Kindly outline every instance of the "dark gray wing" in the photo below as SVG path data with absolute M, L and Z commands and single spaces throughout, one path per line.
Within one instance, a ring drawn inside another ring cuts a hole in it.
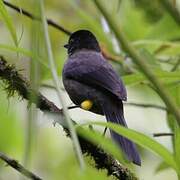
M 126 90 L 124 85 L 122 81 L 113 69 L 111 65 L 106 61 L 100 53 L 93 53 L 88 52 L 84 53 L 76 53 L 76 55 L 69 58 L 65 66 L 64 65 L 63 75 L 67 78 L 69 78 L 83 83 L 94 87 L 99 89 L 108 91 L 122 100 L 126 100 L 127 98 Z

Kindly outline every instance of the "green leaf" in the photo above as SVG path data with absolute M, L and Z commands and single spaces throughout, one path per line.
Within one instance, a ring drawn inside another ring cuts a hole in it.
M 143 56 L 147 63 L 150 67 L 156 69 L 160 69 L 160 65 L 156 62 L 158 62 L 156 58 L 147 50 L 143 48 L 143 49 L 140 50 L 140 54 Z
M 100 172 L 96 169 L 89 166 L 82 172 L 79 168 L 74 169 L 76 168 L 72 169 L 71 173 L 72 172 L 74 176 L 73 177 L 73 179 L 84 180 L 93 180 L 91 179 L 105 180 L 107 179 L 108 180 L 108 178 L 105 172 L 102 171 Z M 69 175 L 71 178 L 68 179 L 72 179 L 72 176 L 72 175 Z
M 167 169 L 171 167 L 166 163 L 165 162 L 161 162 L 157 167 L 155 171 L 156 173 L 160 173 L 159 172 Z
M 103 137 L 104 136 L 100 133 L 93 131 L 95 130 L 90 130 L 86 129 L 86 130 L 78 126 L 77 125 L 77 130 L 78 134 L 79 134 L 86 139 L 90 141 L 96 145 L 97 145 L 103 148 L 104 150 L 112 155 L 118 160 L 122 163 L 125 163 L 125 161 L 123 157 L 123 154 L 119 148 L 114 142 L 107 138 Z
M 169 128 L 170 128 L 173 133 L 175 129 L 176 120 L 174 116 L 171 112 L 167 112 L 166 114 L 167 118 L 167 124 Z M 174 143 L 174 141 L 171 142 Z M 174 144 L 173 145 L 174 147 Z
M 71 153 L 69 152 L 67 157 L 61 159 L 60 165 L 56 167 L 55 172 L 54 171 L 55 166 L 53 169 L 53 174 L 52 172 L 53 178 L 52 175 L 50 179 L 55 179 L 72 180 L 91 180 L 95 179 L 100 180 L 106 180 L 110 179 L 107 176 L 107 172 L 102 170 L 100 171 L 95 168 L 94 168 L 87 163 L 86 164 L 86 168 L 82 171 L 79 167 L 78 165 Z M 67 173 L 67 166 L 68 168 L 68 172 L 70 172 L 71 173 Z M 91 160 L 90 164 L 94 163 Z M 61 173 L 58 172 L 61 171 Z M 51 167 L 53 166 L 48 166 Z M 46 160 L 45 162 L 47 162 Z
M 150 40 L 146 39 L 142 40 L 139 40 L 132 42 L 132 45 L 139 49 L 141 48 L 145 48 L 146 49 L 151 53 L 155 54 L 157 58 L 162 57 L 171 58 L 175 56 L 179 56 L 180 47 L 180 43 L 176 41 L 170 41 L 149 39 Z
M 117 133 L 124 136 L 125 137 L 133 141 L 137 144 L 157 154 L 162 158 L 163 158 L 164 162 L 166 163 L 173 168 L 178 172 L 178 168 L 176 162 L 172 153 L 159 143 L 154 140 L 151 138 L 141 133 L 135 131 L 131 129 L 128 129 L 118 124 L 118 125 L 113 123 L 107 122 L 109 123 L 97 122 L 90 122 L 88 123 L 83 124 L 86 125 L 97 125 L 101 126 L 108 127 L 113 130 Z
M 20 53 L 28 57 L 33 58 L 34 58 L 41 63 L 44 67 L 49 68 L 49 66 L 45 62 L 42 57 L 37 57 L 39 56 L 34 57 L 33 53 L 30 51 L 26 49 L 20 47 L 16 47 L 4 44 L 0 44 L 0 49 L 2 49 L 14 52 Z
M 143 11 L 139 11 L 138 9 L 134 7 L 134 2 L 130 0 L 125 0 L 127 1 L 122 1 L 121 4 L 119 12 L 120 13 L 116 15 L 118 16 L 113 16 L 117 19 L 117 23 L 119 20 L 123 31 L 131 42 L 131 40 L 143 39 L 148 33 L 151 27 L 151 24 L 148 23 L 144 16 L 144 15 Z
M 15 28 L 12 20 L 11 17 L 8 13 L 2 0 L 0 0 L 0 14 L 9 31 L 16 46 L 18 46 L 18 42 Z
M 169 84 L 173 82 L 179 81 L 180 73 L 180 72 L 171 72 L 158 70 L 157 72 L 157 70 L 155 71 L 154 72 L 159 79 L 163 82 L 165 83 L 163 84 Z M 148 82 L 148 81 L 145 76 L 141 73 L 135 73 L 137 74 L 127 75 L 128 76 L 123 76 L 123 81 L 124 81 L 126 85 L 134 85 L 138 84 L 142 82 Z
M 32 51 L 29 51 L 23 48 L 11 46 L 11 45 L 4 44 L 0 44 L 0 49 L 4 49 L 10 51 L 20 53 L 28 57 L 31 57 L 32 59 L 33 55 L 31 52 Z
M 154 25 L 151 30 L 147 36 L 148 39 L 169 40 L 178 39 L 180 36 L 180 30 L 179 26 L 169 14 L 165 14 L 162 19 L 155 24 Z

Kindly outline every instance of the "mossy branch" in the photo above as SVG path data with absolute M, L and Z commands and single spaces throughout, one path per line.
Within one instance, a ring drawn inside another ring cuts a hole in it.
M 44 112 L 49 112 L 55 114 L 59 116 L 63 115 L 63 111 L 57 107 L 54 103 L 50 101 L 40 93 L 35 91 L 31 88 L 29 84 L 25 78 L 24 79 L 15 68 L 15 66 L 11 65 L 9 65 L 5 59 L 1 56 L 0 57 L 0 78 L 3 82 L 5 86 L 5 91 L 7 92 L 8 96 L 12 96 L 16 94 L 17 93 L 18 94 L 20 98 L 28 100 L 30 102 L 35 104 L 37 108 Z M 110 155 L 106 153 L 103 149 L 98 146 L 95 145 L 78 134 L 78 137 L 83 154 L 86 155 L 90 156 L 95 161 L 95 165 L 97 169 L 103 169 L 107 170 L 108 175 L 114 176 L 115 177 L 120 180 L 137 180 L 137 179 L 133 173 L 128 169 L 123 166 L 116 160 Z M 71 137 L 66 125 L 61 124 L 66 133 L 67 137 Z M 30 99 L 30 94 L 37 98 Z M 77 123 L 73 121 L 74 125 L 75 124 Z M 33 102 L 31 100 L 35 99 Z

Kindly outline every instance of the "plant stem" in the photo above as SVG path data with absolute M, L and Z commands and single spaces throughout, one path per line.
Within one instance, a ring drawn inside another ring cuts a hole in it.
M 153 137 L 159 137 L 170 136 L 174 136 L 174 133 L 155 133 L 154 132 Z
M 180 14 L 178 10 L 175 6 L 176 5 L 172 6 L 174 5 L 168 0 L 161 0 L 161 2 L 163 6 L 168 12 L 176 22 L 176 23 L 180 25 Z
M 159 95 L 162 99 L 166 105 L 169 110 L 174 114 L 179 125 L 180 127 L 180 112 L 176 104 L 164 86 L 161 82 L 155 75 L 151 69 L 147 66 L 145 59 L 141 56 L 139 54 L 134 48 L 128 41 L 126 37 L 124 35 L 120 27 L 120 25 L 117 25 L 117 24 L 110 14 L 109 14 L 100 2 L 99 0 L 94 0 L 95 3 L 97 7 L 103 15 L 108 23 L 110 27 L 113 31 L 118 41 L 119 45 L 120 46 L 130 55 L 134 62 L 135 63 L 138 65 L 141 70 L 146 76 L 149 81 L 153 84 L 157 91 Z
M 81 169 L 84 169 L 85 165 L 82 153 L 78 139 L 72 122 L 68 113 L 67 106 L 66 104 L 62 93 L 61 90 L 57 73 L 55 63 L 54 65 L 53 55 L 52 53 L 50 41 L 48 33 L 48 27 L 46 19 L 44 15 L 44 4 L 43 0 L 40 0 L 41 18 L 42 20 L 44 33 L 46 46 L 48 55 L 49 64 L 53 79 L 55 85 L 57 90 L 58 97 L 61 103 L 63 108 L 63 112 L 69 128 L 70 134 L 72 138 L 74 149 L 76 153 Z
M 177 70 L 180 64 L 180 58 L 179 58 L 171 70 L 172 72 Z
M 26 169 L 20 164 L 15 160 L 10 158 L 6 155 L 4 153 L 0 152 L 0 159 L 7 163 L 7 164 L 18 171 L 25 176 L 33 180 L 42 180 L 42 178 L 38 177 L 38 176 L 31 172 L 27 169 Z

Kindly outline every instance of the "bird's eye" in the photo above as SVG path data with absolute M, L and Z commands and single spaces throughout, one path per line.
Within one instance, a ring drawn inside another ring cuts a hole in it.
M 69 43 L 73 43 L 74 41 L 74 39 L 70 39 Z

